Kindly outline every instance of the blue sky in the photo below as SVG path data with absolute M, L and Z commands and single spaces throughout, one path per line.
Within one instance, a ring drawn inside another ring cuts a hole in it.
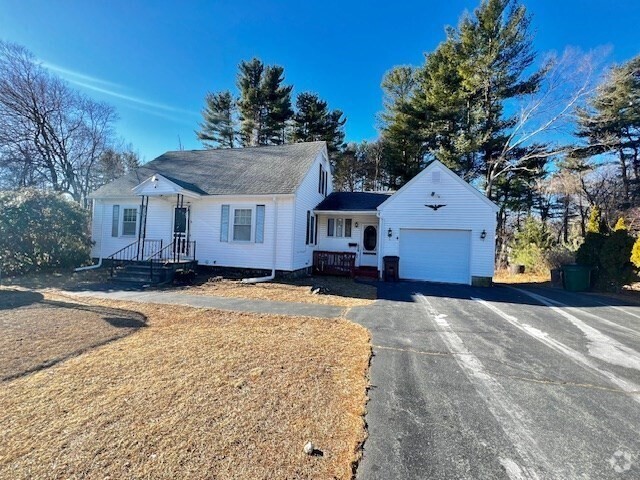
M 96 99 L 109 102 L 119 111 L 118 133 L 138 150 L 144 160 L 150 160 L 167 150 L 177 150 L 180 141 L 185 149 L 201 148 L 195 136 L 206 92 L 234 88 L 238 62 L 258 55 L 265 63 L 276 63 L 285 67 L 286 81 L 295 85 L 294 92 L 313 91 L 347 114 L 346 139 L 353 141 L 376 138 L 376 115 L 381 109 L 380 81 L 385 71 L 397 64 L 421 65 L 424 53 L 433 50 L 444 37 L 444 25 L 455 25 L 463 11 L 475 9 L 479 1 L 450 0 L 430 1 L 263 1 L 142 1 L 0 0 L 0 38 L 25 45 L 60 75 Z M 640 0 L 531 0 L 523 2 L 532 14 L 537 52 L 561 51 L 568 45 L 586 50 L 603 46 L 611 47 L 610 62 L 622 62 L 640 53 Z

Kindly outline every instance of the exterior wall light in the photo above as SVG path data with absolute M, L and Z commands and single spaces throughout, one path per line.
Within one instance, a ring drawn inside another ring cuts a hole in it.
M 486 230 L 483 229 L 483 230 L 480 235 L 480 237 L 483 241 L 486 238 L 487 234 Z
M 389 228 L 387 234 L 389 239 L 391 239 L 391 238 L 393 234 L 392 230 L 393 229 Z

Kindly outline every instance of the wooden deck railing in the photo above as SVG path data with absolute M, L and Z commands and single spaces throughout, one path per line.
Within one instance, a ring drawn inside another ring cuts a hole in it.
M 317 274 L 347 276 L 353 276 L 355 272 L 355 266 L 356 254 L 353 252 L 340 252 L 318 251 L 314 251 L 313 256 L 313 273 Z

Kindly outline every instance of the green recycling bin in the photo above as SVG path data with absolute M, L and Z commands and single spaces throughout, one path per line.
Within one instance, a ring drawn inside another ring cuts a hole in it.
M 590 286 L 591 271 L 591 267 L 583 265 L 563 265 L 564 289 L 568 291 L 577 292 L 588 290 Z

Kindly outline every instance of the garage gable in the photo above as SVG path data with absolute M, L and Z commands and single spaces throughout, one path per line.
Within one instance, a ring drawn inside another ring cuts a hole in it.
M 407 196 L 416 191 L 423 193 L 433 188 L 429 193 L 433 193 L 432 197 L 434 205 L 443 205 L 435 200 L 442 198 L 443 188 L 447 188 L 453 186 L 458 187 L 457 197 L 468 197 L 466 201 L 478 201 L 485 205 L 494 212 L 498 211 L 498 206 L 490 200 L 483 194 L 461 178 L 439 161 L 434 159 L 427 167 L 408 182 L 378 207 L 378 211 L 382 211 L 390 205 L 399 202 L 403 202 L 403 197 Z

